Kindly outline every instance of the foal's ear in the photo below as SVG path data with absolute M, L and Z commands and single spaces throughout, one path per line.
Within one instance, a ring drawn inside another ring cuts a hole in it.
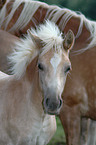
M 63 46 L 66 51 L 70 50 L 73 46 L 74 45 L 75 37 L 72 31 L 73 30 L 69 30 L 65 36 L 65 38 L 63 42 Z
M 39 48 L 43 47 L 43 42 L 39 37 L 35 35 L 29 30 L 28 29 L 28 34 L 29 34 L 32 40 L 37 46 Z

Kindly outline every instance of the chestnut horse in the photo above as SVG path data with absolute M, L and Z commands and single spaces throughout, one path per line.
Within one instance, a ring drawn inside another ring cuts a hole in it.
M 59 113 L 62 106 L 62 100 L 61 95 L 63 91 L 66 80 L 67 75 L 71 67 L 71 63 L 69 59 L 69 51 L 72 47 L 74 43 L 74 34 L 70 29 L 64 38 L 62 34 L 54 22 L 46 21 L 46 23 L 39 26 L 36 30 L 32 29 L 30 30 L 28 35 L 18 41 L 17 38 L 14 44 L 14 48 L 13 51 L 8 58 L 10 62 L 13 66 L 11 68 L 13 75 L 8 75 L 0 71 L 0 144 L 5 145 L 11 144 L 12 145 L 25 145 L 23 144 L 29 145 L 33 144 L 34 145 L 46 145 L 52 137 L 56 130 L 56 126 L 55 115 Z
M 72 52 L 70 55 L 71 59 L 73 68 L 73 70 L 71 74 L 71 80 L 70 77 L 67 81 L 65 93 L 63 93 L 63 97 L 64 103 L 63 107 L 66 107 L 66 113 L 64 109 L 63 108 L 60 114 L 60 118 L 62 123 L 65 130 L 66 137 L 67 143 L 69 145 L 73 144 L 75 145 L 79 144 L 80 140 L 80 129 L 81 119 L 84 117 L 94 118 L 86 113 L 84 114 L 82 113 L 86 112 L 86 106 L 84 111 L 79 111 L 82 110 L 82 106 L 84 106 L 82 99 L 84 98 L 84 94 L 86 92 L 86 96 L 90 97 L 91 93 L 94 98 L 95 96 L 95 90 L 92 89 L 90 81 L 91 78 L 92 82 L 95 81 L 95 74 L 91 75 L 90 70 L 90 68 L 95 70 L 94 66 L 95 60 L 95 53 L 92 51 L 95 51 L 96 41 L 96 22 L 91 21 L 86 18 L 85 17 L 85 16 L 81 14 L 77 14 L 77 13 L 68 9 L 62 8 L 55 6 L 50 6 L 44 3 L 36 1 L 28 0 L 27 1 L 21 0 L 22 1 L 16 0 L 8 0 L 3 7 L 0 14 L 0 25 L 1 29 L 8 31 L 13 34 L 17 36 L 21 36 L 22 34 L 26 33 L 27 29 L 31 27 L 36 27 L 39 23 L 43 23 L 44 19 L 49 19 L 57 24 L 64 34 L 65 33 L 70 29 L 74 32 L 76 40 L 73 50 L 74 52 L 79 50 L 79 53 L 84 52 L 82 54 L 75 56 L 74 57 Z M 82 89 L 81 94 L 79 89 L 80 87 L 84 86 L 85 92 Z M 79 88 L 77 84 L 79 80 L 83 82 L 79 84 Z M 90 85 L 88 87 L 84 85 L 87 83 L 87 81 Z M 79 64 L 80 65 L 82 69 L 78 68 Z M 96 84 L 92 83 L 92 87 Z M 78 107 L 76 106 L 80 106 L 79 110 L 77 109 Z M 90 79 L 88 75 L 90 72 Z M 89 93 L 89 87 L 90 88 L 90 95 Z M 87 104 L 86 100 L 84 104 Z M 82 60 L 86 60 L 85 59 L 87 60 L 87 62 Z M 93 145 L 92 142 L 91 140 L 91 145 Z M 88 51 L 89 48 L 93 48 L 89 50 Z M 77 117 L 77 119 L 73 118 Z M 86 52 L 83 51 L 87 50 Z M 84 127 L 83 123 L 82 126 Z M 86 72 L 85 70 L 86 67 Z M 80 76 L 77 75 L 79 74 Z M 69 104 L 71 103 L 72 105 Z M 65 119 L 66 116 L 66 121 Z

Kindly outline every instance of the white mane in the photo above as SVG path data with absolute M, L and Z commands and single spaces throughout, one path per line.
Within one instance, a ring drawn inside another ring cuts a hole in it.
M 6 30 L 8 25 L 14 14 L 14 13 L 19 6 L 23 3 L 25 3 L 24 6 L 24 7 L 19 17 L 14 25 L 9 31 L 11 32 L 20 29 L 18 30 L 22 29 L 21 30 L 27 25 L 31 19 L 35 26 L 36 24 L 36 20 L 33 16 L 40 6 L 43 8 L 47 8 L 48 9 L 46 14 L 45 19 L 48 19 L 56 23 L 61 17 L 62 15 L 62 19 L 61 19 L 59 24 L 58 24 L 61 29 L 61 31 L 64 30 L 64 29 L 68 22 L 73 16 L 79 18 L 80 18 L 80 24 L 78 28 L 77 34 L 76 34 L 75 38 L 77 38 L 81 35 L 83 27 L 83 25 L 84 23 L 86 27 L 90 33 L 90 37 L 92 41 L 90 43 L 86 48 L 83 48 L 79 51 L 84 51 L 90 48 L 91 48 L 96 45 L 96 22 L 88 20 L 83 14 L 78 14 L 75 12 L 65 8 L 61 8 L 57 6 L 53 6 L 45 4 L 45 3 L 33 0 L 15 0 L 15 3 L 14 1 L 13 6 L 11 12 L 7 17 L 5 17 L 6 11 L 6 4 L 5 4 L 0 13 L 0 26 L 2 27 L 3 24 L 3 28 Z M 42 9 L 41 11 L 41 17 L 42 15 Z
M 11 69 L 12 73 L 16 75 L 17 78 L 20 78 L 24 73 L 25 72 L 28 65 L 39 53 L 39 49 L 37 49 L 37 45 L 35 43 L 34 45 L 34 40 L 32 40 L 32 36 L 31 38 L 30 34 L 27 34 L 25 38 L 21 39 L 21 41 L 17 42 L 16 42 L 13 53 L 8 57 L 10 62 L 13 66 Z M 31 29 L 31 33 L 39 37 L 44 43 L 45 44 L 43 48 L 42 49 L 42 53 L 40 49 L 41 54 L 39 55 L 44 55 L 46 53 L 52 48 L 53 48 L 54 45 L 56 49 L 58 48 L 59 50 L 62 46 L 63 38 L 62 39 L 62 34 L 58 28 L 55 24 L 56 23 L 54 23 L 50 21 L 46 21 L 46 23 L 41 25 L 35 30 L 36 29 Z
M 11 12 L 7 17 L 5 17 L 6 15 L 6 6 L 9 1 L 10 0 L 7 0 L 6 4 L 4 6 L 1 10 L 0 15 L 0 28 L 2 25 L 3 24 L 4 29 L 6 30 L 9 23 L 18 7 L 23 3 L 25 3 L 24 6 L 24 7 L 18 19 L 13 27 L 9 30 L 10 32 L 15 30 L 22 29 L 26 26 L 33 16 L 37 10 L 40 6 L 44 6 L 48 7 L 48 5 L 44 3 L 38 2 L 40 1 L 36 2 L 35 0 L 15 0 L 15 2 L 13 2 L 13 4 Z M 3 23 L 5 20 L 6 20 L 5 26 Z M 32 21 L 35 23 L 34 18 Z

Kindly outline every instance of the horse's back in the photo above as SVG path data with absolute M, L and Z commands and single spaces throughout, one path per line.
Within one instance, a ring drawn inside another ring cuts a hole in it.
M 7 59 L 7 56 L 11 53 L 14 46 L 14 43 L 19 40 L 19 38 L 11 34 L 10 34 L 7 32 L 0 30 L 0 70 L 6 73 L 9 73 L 9 71 L 8 71 L 10 67 Z

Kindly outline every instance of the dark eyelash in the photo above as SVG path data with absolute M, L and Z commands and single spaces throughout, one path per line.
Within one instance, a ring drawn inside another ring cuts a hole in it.
M 43 65 L 39 63 L 38 66 L 39 69 L 43 71 L 44 69 Z

